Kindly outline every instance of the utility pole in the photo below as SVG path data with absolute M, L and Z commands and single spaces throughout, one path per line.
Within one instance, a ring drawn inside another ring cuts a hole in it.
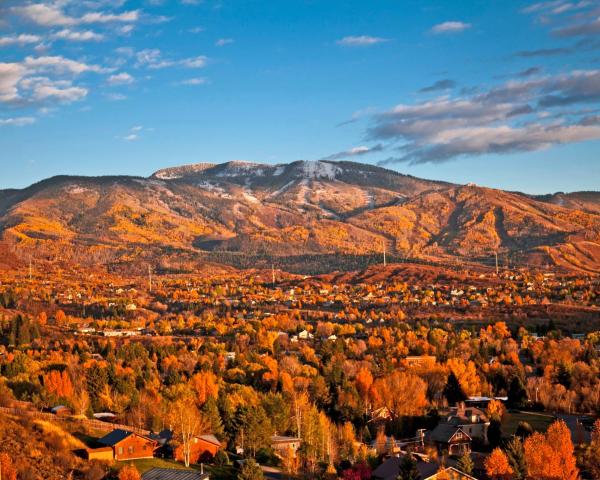
M 150 265 L 148 265 L 148 273 L 149 279 L 148 277 L 149 285 L 149 291 L 151 294 L 152 290 L 152 269 Z
M 384 268 L 387 264 L 386 259 L 386 250 L 385 239 L 382 240 L 383 259 L 383 262 Z
M 498 259 L 498 255 L 496 250 L 495 255 L 495 264 L 496 274 L 498 277 L 499 272 Z

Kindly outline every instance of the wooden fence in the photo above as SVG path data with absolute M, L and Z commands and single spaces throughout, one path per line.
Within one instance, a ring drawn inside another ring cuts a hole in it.
M 106 431 L 111 431 L 117 429 L 121 429 L 133 432 L 140 435 L 147 436 L 152 432 L 141 428 L 128 425 L 105 422 L 100 420 L 74 416 L 60 416 L 48 412 L 44 412 L 34 409 L 29 405 L 23 405 L 23 402 L 18 402 L 18 405 L 11 407 L 0 407 L 0 412 L 21 417 L 25 416 L 47 420 L 58 421 L 74 421 L 79 422 L 90 428 Z

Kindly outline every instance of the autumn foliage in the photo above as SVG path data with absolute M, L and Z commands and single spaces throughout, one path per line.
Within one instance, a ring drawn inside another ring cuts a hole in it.
M 118 478 L 120 480 L 141 480 L 141 477 L 138 471 L 134 465 L 127 465 L 120 470 Z
M 575 480 L 579 478 L 579 472 L 576 466 L 576 461 L 570 431 L 565 423 L 559 420 L 551 425 L 545 435 L 537 432 L 527 438 L 524 444 L 524 448 L 528 472 L 529 477 L 542 480 Z

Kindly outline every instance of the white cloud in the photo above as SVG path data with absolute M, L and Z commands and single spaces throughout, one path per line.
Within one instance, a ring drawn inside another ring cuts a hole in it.
M 202 56 L 192 57 L 180 60 L 172 60 L 163 58 L 160 49 L 146 49 L 138 52 L 136 56 L 137 60 L 136 65 L 138 67 L 145 67 L 151 69 L 160 69 L 175 66 L 183 66 L 189 68 L 202 68 L 206 66 L 208 61 L 208 57 Z
M 386 112 L 375 116 L 373 124 L 369 130 L 369 139 L 389 142 L 388 147 L 397 143 L 399 156 L 390 158 L 388 162 L 407 161 L 415 163 L 440 162 L 461 156 L 471 156 L 487 154 L 500 154 L 543 149 L 558 144 L 600 139 L 600 118 L 586 115 L 586 108 L 575 112 L 570 106 L 580 104 L 594 104 L 600 102 L 600 70 L 574 71 L 566 74 L 509 81 L 502 85 L 472 96 L 444 97 L 411 105 L 401 104 Z
M 127 99 L 127 96 L 119 93 L 108 93 L 104 95 L 108 100 L 113 101 L 122 101 Z
M 234 39 L 230 38 L 220 38 L 222 39 L 218 39 L 215 43 L 215 46 L 220 47 L 230 44 L 234 43 Z
M 192 78 L 183 80 L 177 83 L 179 85 L 196 86 L 200 85 L 204 85 L 208 83 L 207 79 L 203 77 L 195 77 L 197 78 Z
M 76 24 L 77 20 L 64 14 L 61 9 L 54 5 L 41 3 L 37 4 L 33 4 L 12 8 L 13 12 L 34 23 L 44 26 L 67 26 Z
M 28 69 L 36 72 L 43 71 L 52 70 L 58 73 L 67 73 L 69 72 L 77 75 L 86 72 L 105 73 L 108 69 L 95 65 L 90 65 L 60 56 L 49 56 L 35 57 L 27 56 L 23 62 L 23 65 Z
M 27 72 L 27 69 L 22 65 L 18 63 L 0 63 L 0 102 L 8 102 L 16 100 L 19 96 L 18 91 L 18 84 Z
M 338 160 L 346 158 L 350 158 L 369 154 L 377 152 L 381 152 L 385 148 L 382 144 L 378 144 L 372 147 L 364 146 L 360 146 L 349 149 L 344 151 L 338 152 L 323 158 L 320 160 Z
M 133 134 L 129 134 L 123 137 L 123 140 L 128 141 L 135 141 L 139 139 L 139 137 L 137 134 L 131 133 Z
M 17 44 L 22 45 L 36 43 L 42 40 L 41 36 L 36 35 L 26 34 L 17 35 L 2 37 L 0 37 L 0 46 L 13 45 Z
M 139 11 L 135 10 L 120 13 L 92 12 L 87 13 L 80 17 L 73 17 L 65 14 L 60 7 L 60 3 L 52 4 L 40 3 L 23 6 L 14 7 L 10 10 L 19 15 L 25 19 L 39 25 L 48 27 L 57 26 L 71 26 L 83 24 L 119 22 L 136 22 L 139 18 Z
M 134 77 L 129 74 L 125 72 L 121 72 L 123 73 L 115 74 L 110 76 L 107 81 L 109 85 L 113 86 L 117 85 L 130 84 L 134 82 L 135 81 Z
M 364 35 L 359 36 L 347 36 L 343 38 L 336 41 L 337 45 L 352 47 L 369 46 L 377 44 L 388 41 L 388 39 L 383 38 Z
M 37 120 L 33 117 L 16 117 L 12 118 L 0 118 L 0 126 L 15 126 L 19 127 L 33 124 Z
M 473 25 L 459 21 L 448 21 L 436 25 L 431 28 L 430 32 L 434 34 L 456 33 L 461 32 L 468 29 Z
M 63 29 L 52 34 L 52 38 L 57 39 L 69 41 L 99 41 L 104 39 L 104 35 L 91 31 L 77 31 L 69 29 Z
M 208 59 L 206 56 L 198 56 L 196 57 L 188 58 L 181 61 L 181 64 L 186 67 L 191 68 L 202 68 L 206 66 Z

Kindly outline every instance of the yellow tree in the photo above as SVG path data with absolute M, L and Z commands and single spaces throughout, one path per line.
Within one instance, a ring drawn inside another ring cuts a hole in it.
M 545 435 L 537 432 L 527 438 L 524 444 L 524 450 L 528 473 L 529 477 L 542 480 L 548 479 L 565 480 L 577 480 L 579 475 L 574 454 L 574 450 L 569 429 L 563 421 L 558 421 L 552 424 Z
M 132 464 L 124 467 L 120 470 L 118 478 L 120 479 L 118 480 L 141 480 L 141 477 L 136 467 Z
M 495 448 L 485 460 L 484 465 L 486 470 L 486 474 L 493 480 L 506 480 L 510 479 L 514 469 L 511 468 L 507 455 L 499 448 Z
M 180 443 L 182 450 L 183 458 L 187 468 L 190 464 L 190 459 L 195 438 L 204 433 L 209 433 L 210 425 L 209 421 L 203 417 L 197 407 L 194 399 L 190 396 L 184 396 L 169 405 L 170 411 L 168 418 L 174 432 L 176 441 Z

